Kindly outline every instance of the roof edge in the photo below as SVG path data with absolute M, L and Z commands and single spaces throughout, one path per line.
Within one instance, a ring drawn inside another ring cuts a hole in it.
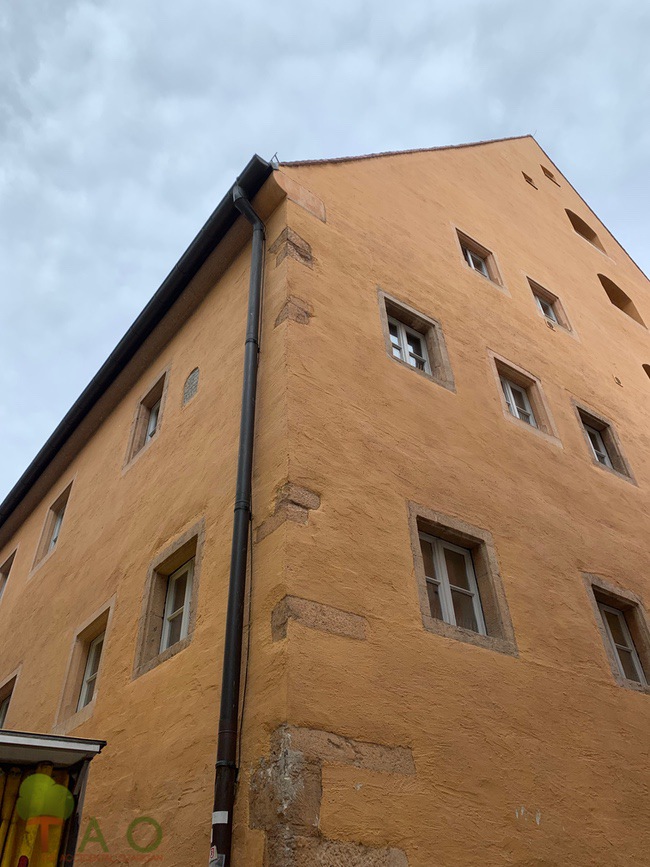
M 495 139 L 425 148 L 380 152 L 362 155 L 342 157 L 280 162 L 280 167 L 303 166 L 376 159 L 383 157 L 407 155 L 421 153 L 468 148 L 529 138 L 535 140 L 533 134 L 522 134 L 524 135 L 497 138 Z
M 137 351 L 179 298 L 215 248 L 240 216 L 233 203 L 233 184 L 163 282 L 104 363 L 56 428 L 0 505 L 0 529 L 3 526 L 87 415 L 135 355 Z M 254 198 L 273 171 L 272 165 L 255 154 L 234 182 L 243 188 L 250 199 Z

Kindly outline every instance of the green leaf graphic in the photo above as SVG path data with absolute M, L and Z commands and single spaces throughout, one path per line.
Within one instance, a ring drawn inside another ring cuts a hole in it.
M 70 791 L 64 786 L 55 783 L 51 777 L 36 773 L 26 778 L 20 786 L 19 797 L 16 808 L 19 816 L 25 820 L 39 816 L 47 816 L 59 818 L 63 820 L 70 816 L 74 808 L 74 799 Z

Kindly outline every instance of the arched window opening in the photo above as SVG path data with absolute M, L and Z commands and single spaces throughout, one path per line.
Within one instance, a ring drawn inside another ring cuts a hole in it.
M 597 275 L 611 303 L 634 320 L 645 327 L 645 324 L 636 307 L 633 302 L 626 293 L 609 278 L 601 274 Z
M 566 208 L 566 213 L 576 233 L 582 237 L 603 252 L 605 252 L 603 245 L 595 231 L 580 217 Z
M 183 392 L 183 405 L 187 404 L 196 394 L 198 390 L 199 378 L 199 368 L 195 368 L 188 376 L 185 382 Z

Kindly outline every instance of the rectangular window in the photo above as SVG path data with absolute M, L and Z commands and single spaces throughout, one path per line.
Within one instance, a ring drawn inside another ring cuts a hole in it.
M 150 442 L 154 439 L 160 428 L 165 390 L 166 374 L 161 377 L 140 402 L 137 409 L 132 431 L 127 460 L 131 460 L 137 454 Z
M 15 558 L 16 551 L 14 551 L 7 559 L 0 568 L 0 600 L 2 599 L 9 577 L 10 572 Z
M 486 634 L 482 609 L 471 554 L 469 550 L 421 532 L 419 535 L 424 567 L 431 616 L 452 625 L 471 630 L 482 635 Z
M 499 285 L 503 285 L 497 268 L 494 256 L 489 250 L 463 233 L 457 230 L 457 234 L 463 257 L 467 265 L 474 271 L 491 281 Z
M 410 502 L 409 507 L 409 523 L 419 603 L 424 629 L 433 633 L 507 654 L 517 654 L 516 643 L 491 535 L 486 531 L 455 518 L 438 513 Z
M 162 652 L 186 637 L 188 633 L 193 574 L 194 570 L 194 560 L 192 559 L 174 572 L 168 577 L 163 626 L 160 651 Z
M 77 708 L 78 711 L 89 704 L 93 697 L 104 643 L 105 634 L 103 631 L 89 643 L 80 693 Z
M 503 376 L 500 379 L 503 391 L 509 411 L 513 416 L 521 420 L 534 427 L 538 427 L 533 410 L 530 403 L 526 389 L 512 382 Z
M 612 425 L 608 420 L 579 405 L 574 403 L 592 459 L 599 465 L 632 480 L 632 475 L 622 453 L 621 447 Z
M 534 281 L 528 278 L 529 285 L 539 311 L 548 323 L 570 331 L 571 329 L 563 307 L 558 297 Z
M 63 525 L 65 515 L 72 487 L 72 482 L 52 505 L 48 511 L 42 535 L 37 550 L 34 566 L 53 551 L 58 545 Z
M 393 317 L 389 317 L 388 322 L 393 356 L 420 370 L 430 373 L 431 371 L 424 335 L 418 333 Z
M 379 290 L 380 313 L 387 354 L 396 361 L 418 371 L 443 387 L 454 390 L 454 381 L 440 322 L 422 314 L 400 301 Z
M 621 676 L 642 685 L 647 685 L 647 681 L 623 611 L 606 604 L 599 602 L 599 607 L 607 635 L 616 658 Z
M 543 315 L 551 321 L 555 323 L 558 323 L 557 317 L 552 304 L 545 298 L 538 294 L 535 294 L 535 298 L 539 308 Z

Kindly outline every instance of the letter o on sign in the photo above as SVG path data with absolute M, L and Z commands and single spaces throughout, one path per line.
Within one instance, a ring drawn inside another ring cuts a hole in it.
M 134 819 L 128 827 L 126 834 L 127 841 L 132 849 L 141 853 L 148 853 L 153 851 L 159 846 L 163 836 L 162 828 L 154 819 L 145 816 Z M 155 831 L 155 836 L 151 843 L 144 847 L 137 844 L 133 837 L 134 829 L 143 824 L 147 824 L 153 827 Z

